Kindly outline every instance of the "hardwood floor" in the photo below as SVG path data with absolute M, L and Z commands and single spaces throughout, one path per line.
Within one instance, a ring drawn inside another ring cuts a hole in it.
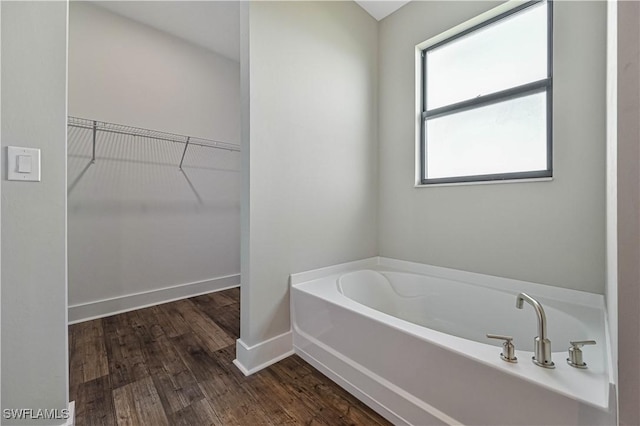
M 70 364 L 70 398 L 76 402 L 76 425 L 189 425 L 275 425 L 288 424 L 327 425 L 385 425 L 389 423 L 298 357 L 292 356 L 247 378 L 231 363 L 235 356 L 235 341 L 239 335 L 239 289 L 231 289 L 69 326 Z

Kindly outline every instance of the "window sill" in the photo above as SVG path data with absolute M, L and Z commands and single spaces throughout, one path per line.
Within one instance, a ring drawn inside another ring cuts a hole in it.
M 444 183 L 430 184 L 422 184 L 418 183 L 413 186 L 416 188 L 444 187 L 453 186 L 464 186 L 477 185 L 500 184 L 521 183 L 540 182 L 544 182 L 553 181 L 553 177 L 544 177 L 542 178 L 516 179 L 494 180 L 485 181 L 463 182 Z

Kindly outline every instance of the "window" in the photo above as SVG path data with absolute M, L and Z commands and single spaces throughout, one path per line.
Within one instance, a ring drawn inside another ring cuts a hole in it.
M 551 106 L 552 98 L 552 4 L 546 1 L 535 1 L 526 3 L 429 46 L 422 51 L 422 97 L 420 166 L 422 184 L 450 183 L 548 177 L 552 176 Z

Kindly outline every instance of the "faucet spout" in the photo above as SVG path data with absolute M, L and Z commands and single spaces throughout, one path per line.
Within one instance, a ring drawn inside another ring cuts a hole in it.
M 531 305 L 534 309 L 536 313 L 538 321 L 538 337 L 541 339 L 547 339 L 547 322 L 545 312 L 541 304 L 536 300 L 527 294 L 525 293 L 519 293 L 516 299 L 516 308 L 523 309 L 523 302 L 525 301 Z
M 516 308 L 523 309 L 523 305 L 525 301 L 533 307 L 537 315 L 538 331 L 538 336 L 534 338 L 534 355 L 532 360 L 534 364 L 546 368 L 556 368 L 551 358 L 551 343 L 547 336 L 547 322 L 545 312 L 541 304 L 526 293 L 519 293 L 516 299 Z

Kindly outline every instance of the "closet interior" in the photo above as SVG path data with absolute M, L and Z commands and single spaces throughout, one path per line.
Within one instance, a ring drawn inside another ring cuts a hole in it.
M 68 165 L 67 169 L 68 217 L 69 322 L 73 323 L 240 285 L 240 99 L 238 5 L 227 2 L 73 2 L 70 6 L 69 57 Z

